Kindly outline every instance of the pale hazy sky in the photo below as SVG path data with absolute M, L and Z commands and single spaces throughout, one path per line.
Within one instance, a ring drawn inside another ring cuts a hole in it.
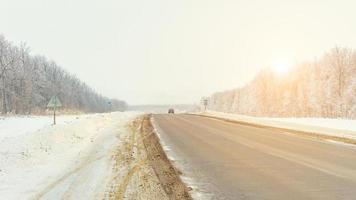
M 198 102 L 201 96 L 218 91 L 235 88 L 248 82 L 262 68 L 270 65 L 277 60 L 287 59 L 297 62 L 315 58 L 336 45 L 344 47 L 356 48 L 356 0 L 294 0 L 214 0 L 84 0 L 0 0 L 0 31 L 7 39 L 16 43 L 26 42 L 34 54 L 41 54 L 55 61 L 64 68 L 77 76 L 100 93 L 107 96 L 126 100 L 129 104 L 161 104 Z

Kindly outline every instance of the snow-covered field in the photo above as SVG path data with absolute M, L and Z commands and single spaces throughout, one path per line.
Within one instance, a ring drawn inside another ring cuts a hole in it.
M 328 135 L 352 139 L 356 139 L 356 120 L 337 119 L 317 118 L 276 118 L 256 117 L 234 114 L 219 112 L 211 111 L 202 114 L 204 115 L 239 121 L 276 127 L 296 130 Z
M 52 126 L 52 118 L 44 116 L 20 117 L 16 117 L 0 118 L 0 199 L 12 200 L 23 199 L 102 199 L 107 185 L 111 180 L 112 162 L 112 154 L 113 148 L 120 144 L 121 138 L 128 134 L 127 124 L 139 115 L 139 113 L 134 112 L 114 113 L 68 116 L 58 116 L 58 125 Z

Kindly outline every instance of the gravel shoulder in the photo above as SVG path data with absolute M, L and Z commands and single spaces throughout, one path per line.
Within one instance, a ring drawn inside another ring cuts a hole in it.
M 179 172 L 171 163 L 162 148 L 158 138 L 151 124 L 149 115 L 145 115 L 135 119 L 128 127 L 131 133 L 122 138 L 122 144 L 119 145 L 112 156 L 114 162 L 113 169 L 114 173 L 110 189 L 105 198 L 117 200 L 126 199 L 137 199 L 154 200 L 158 199 L 162 200 L 175 199 L 179 200 L 192 199 L 189 193 L 189 189 L 184 185 L 179 176 Z

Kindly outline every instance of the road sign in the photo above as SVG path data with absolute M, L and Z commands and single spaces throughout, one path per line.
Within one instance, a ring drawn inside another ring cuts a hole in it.
M 208 99 L 208 97 L 202 97 L 201 99 L 201 103 L 204 107 L 204 111 L 206 111 L 209 101 L 208 103 L 209 100 Z
M 54 113 L 53 114 L 54 118 L 53 116 L 53 125 L 56 125 L 56 109 L 57 107 L 61 107 L 62 105 L 58 97 L 56 96 L 52 96 L 48 104 L 47 105 L 48 108 L 53 108 Z
M 47 106 L 49 108 L 61 107 L 62 105 L 58 97 L 56 96 L 52 96 L 52 97 L 49 102 Z

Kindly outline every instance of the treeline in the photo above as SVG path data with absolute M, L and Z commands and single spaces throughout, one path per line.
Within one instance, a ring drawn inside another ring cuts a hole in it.
M 337 118 L 356 118 L 356 51 L 349 49 L 336 47 L 331 50 L 320 58 L 312 62 L 306 62 L 298 65 L 288 74 L 283 76 L 275 73 L 269 68 L 262 71 L 248 84 L 244 87 L 228 91 L 215 93 L 209 98 L 209 109 L 218 111 L 236 113 L 256 116 L 279 117 L 314 117 Z
M 73 111 L 96 112 L 102 112 L 126 109 L 126 102 L 108 98 L 100 95 L 77 78 L 61 68 L 55 62 L 47 60 L 44 56 L 33 56 L 29 54 L 29 49 L 24 45 L 15 45 L 5 39 L 4 36 L 0 35 L 0 113 L 28 114 L 35 113 L 42 113 L 46 110 L 46 106 L 52 96 L 55 95 L 60 99 L 64 109 Z

